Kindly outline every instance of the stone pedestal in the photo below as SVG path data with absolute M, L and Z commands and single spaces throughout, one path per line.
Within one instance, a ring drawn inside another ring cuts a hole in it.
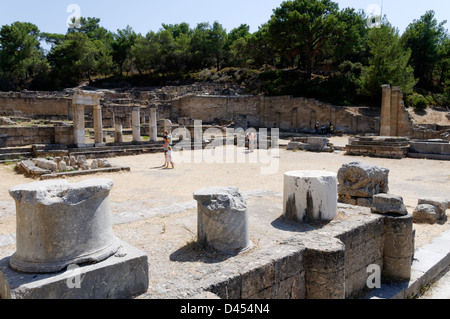
M 289 220 L 308 223 L 320 221 L 332 221 L 337 215 L 337 173 L 321 171 L 292 171 L 285 173 L 284 179 L 284 195 L 283 208 L 284 216 Z
M 122 143 L 123 141 L 123 126 L 121 125 L 115 125 L 115 132 L 114 139 L 116 143 Z
M 405 216 L 386 216 L 384 224 L 384 243 L 383 266 L 383 271 L 382 275 L 384 279 L 395 281 L 409 281 L 411 277 L 411 273 L 415 247 L 414 246 L 415 241 L 414 237 L 413 220 L 413 216 L 409 214 Z
M 75 184 L 69 184 L 66 180 L 46 181 L 17 186 L 9 190 L 16 203 L 17 229 L 17 250 L 11 258 L 11 267 L 16 270 L 27 273 L 50 273 L 59 271 L 71 264 L 79 264 L 89 262 L 98 262 L 107 258 L 116 253 L 118 246 L 118 240 L 113 234 L 109 195 L 114 182 L 106 179 L 95 179 Z
M 87 299 L 127 299 L 135 297 L 146 292 L 149 286 L 148 258 L 146 254 L 124 242 L 120 242 L 120 247 L 117 253 L 109 258 L 98 263 L 78 266 L 74 265 L 65 270 L 50 274 L 32 274 L 20 273 L 11 268 L 8 257 L 0 261 L 0 299 Z
M 252 245 L 249 235 L 248 218 L 248 213 L 246 201 L 238 191 L 238 187 L 213 187 L 199 190 L 194 193 L 194 198 L 198 204 L 198 243 L 205 248 L 209 248 L 226 253 L 235 253 L 249 249 Z
M 149 284 L 148 259 L 145 253 L 116 238 L 113 234 L 109 195 L 113 182 L 107 179 L 94 179 L 71 185 L 65 180 L 39 182 L 15 187 L 9 191 L 16 202 L 17 228 L 16 233 L 16 252 L 13 256 L 0 260 L 0 299 L 124 299 L 134 297 L 147 291 Z

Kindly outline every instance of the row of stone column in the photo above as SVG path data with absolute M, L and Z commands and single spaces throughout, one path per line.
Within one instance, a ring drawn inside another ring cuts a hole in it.
M 95 147 L 104 146 L 103 135 L 102 110 L 100 103 L 102 94 L 91 92 L 76 92 L 73 97 L 72 105 L 73 107 L 74 143 L 78 148 L 86 147 L 85 134 L 85 106 L 93 106 L 94 130 L 94 137 Z M 140 106 L 133 107 L 132 116 L 132 122 L 133 142 L 141 142 Z M 157 141 L 157 108 L 150 108 L 150 128 L 149 139 L 152 143 Z M 117 143 L 122 141 L 122 125 L 115 125 L 115 139 Z

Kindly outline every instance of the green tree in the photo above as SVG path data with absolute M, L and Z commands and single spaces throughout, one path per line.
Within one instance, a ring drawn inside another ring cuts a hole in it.
M 434 11 L 429 11 L 419 19 L 410 24 L 402 37 L 402 42 L 405 47 L 411 49 L 411 64 L 415 71 L 415 75 L 419 80 L 419 86 L 428 89 L 433 88 L 433 74 L 436 69 L 439 58 L 439 46 L 445 35 L 444 25 L 446 21 L 438 23 L 434 16 L 435 15 Z
M 40 45 L 40 32 L 37 26 L 30 23 L 15 22 L 10 25 L 4 25 L 0 30 L 0 75 L 3 89 L 8 90 L 16 90 L 25 88 L 30 85 L 35 78 L 39 75 L 48 72 L 49 66 L 44 57 L 43 50 Z
M 369 62 L 369 66 L 363 68 L 361 76 L 361 89 L 359 93 L 367 96 L 380 98 L 381 94 L 381 86 L 384 84 L 389 84 L 392 86 L 399 86 L 405 95 L 412 93 L 413 89 L 417 82 L 414 76 L 414 70 L 409 64 L 411 53 L 411 49 L 404 49 L 400 42 L 398 31 L 385 22 L 380 28 L 373 28 L 369 30 L 368 43 L 370 49 L 371 57 Z
M 299 67 L 302 66 L 306 71 L 306 80 L 311 79 L 313 68 L 321 53 L 326 49 L 329 39 L 336 36 L 338 22 L 338 5 L 330 0 L 294 0 L 283 2 L 280 7 L 275 9 L 271 19 L 268 24 L 270 36 L 274 47 L 278 49 L 281 55 L 289 61 L 292 66 L 297 61 Z
M 122 76 L 124 71 L 128 73 L 130 72 L 133 65 L 133 59 L 131 54 L 131 50 L 137 38 L 137 35 L 130 26 L 125 27 L 127 28 L 121 30 L 117 30 L 117 32 L 114 36 L 112 43 L 112 57 L 113 61 L 117 67 L 120 76 Z
M 51 64 L 53 72 L 56 78 L 56 85 L 60 87 L 69 86 L 74 86 L 79 85 L 81 81 L 88 79 L 91 81 L 93 76 L 97 73 L 98 63 L 97 65 L 98 49 L 95 43 L 84 33 L 77 32 L 73 33 L 67 34 L 66 38 L 63 43 L 54 47 L 48 55 L 48 59 Z

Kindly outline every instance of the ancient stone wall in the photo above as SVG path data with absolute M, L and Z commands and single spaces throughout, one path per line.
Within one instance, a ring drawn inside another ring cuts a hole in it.
M 5 136 L 6 142 L 4 147 L 13 147 L 30 145 L 35 144 L 62 144 L 69 145 L 73 144 L 73 126 L 57 127 L 46 126 L 48 127 L 0 127 L 0 135 Z
M 170 117 L 173 121 L 184 117 L 201 120 L 205 123 L 213 123 L 218 120 L 227 120 L 246 127 L 261 127 L 272 128 L 277 127 L 282 130 L 295 132 L 312 131 L 317 121 L 321 124 L 333 123 L 337 131 L 342 131 L 346 133 L 379 133 L 379 119 L 366 117 L 351 113 L 345 108 L 332 105 L 312 99 L 302 98 L 293 98 L 289 96 L 272 97 L 256 96 L 194 96 L 190 95 L 172 101 L 172 108 Z
M 42 97 L 35 94 L 9 93 L 0 93 L 0 115 L 5 116 L 25 116 L 29 117 L 52 116 L 60 116 L 67 117 L 71 112 L 71 108 L 72 102 L 71 98 L 60 96 L 48 96 Z

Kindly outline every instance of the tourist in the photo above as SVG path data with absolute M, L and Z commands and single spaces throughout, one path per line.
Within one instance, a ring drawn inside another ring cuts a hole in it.
M 255 132 L 253 131 L 252 130 L 249 134 L 249 148 L 250 152 L 253 152 L 255 148 L 255 145 L 257 140 L 257 136 Z
M 165 168 L 168 168 L 169 162 L 171 165 L 173 170 L 175 168 L 174 165 L 174 164 L 172 156 L 172 147 L 170 146 L 168 146 L 167 154 L 166 156 L 167 160 L 167 164 Z
M 164 142 L 163 146 L 165 159 L 165 163 L 164 163 L 163 167 L 168 168 L 169 163 L 168 159 L 168 155 L 167 154 L 169 150 L 170 145 L 169 143 L 169 139 L 168 141 L 167 136 L 164 136 Z
M 325 125 L 322 125 L 321 129 L 322 135 L 325 135 L 326 127 Z
M 317 135 L 319 135 L 319 130 L 320 126 L 318 121 L 315 126 L 315 130 Z
M 171 144 L 172 146 L 172 137 L 170 133 L 166 131 L 164 132 L 164 136 L 168 141 L 170 146 Z
M 334 131 L 334 127 L 332 123 L 330 122 L 328 129 L 329 136 L 332 136 Z

